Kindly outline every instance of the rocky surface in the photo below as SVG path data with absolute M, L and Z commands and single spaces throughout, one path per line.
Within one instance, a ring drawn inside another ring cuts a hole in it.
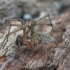
M 0 58 L 1 59 L 0 63 L 1 61 L 1 67 L 2 69 L 2 64 L 5 63 L 5 61 L 7 61 L 9 62 L 6 62 L 6 64 L 3 68 L 3 70 L 13 70 L 11 69 L 16 70 L 30 70 L 28 69 L 35 70 L 41 70 L 39 69 L 44 70 L 70 70 L 70 66 L 68 65 L 70 65 L 69 60 L 70 62 L 69 58 L 70 50 L 70 40 L 69 42 L 70 38 L 70 19 L 69 15 L 70 17 L 70 12 L 69 12 L 70 10 L 68 10 L 68 11 L 57 17 L 53 19 L 52 18 L 52 23 L 55 24 L 53 25 L 57 27 L 57 30 L 55 27 L 53 32 L 52 30 L 49 34 L 57 40 L 56 42 L 46 44 L 45 43 L 44 48 L 42 44 L 38 44 L 37 46 L 30 47 L 26 49 L 23 48 L 23 45 L 22 47 L 18 47 L 16 51 L 16 55 L 13 57 L 11 61 L 10 62 L 10 58 L 9 57 L 9 61 L 7 60 L 5 56 L 2 56 L 2 58 Z M 46 53 L 45 51 L 46 49 Z
M 26 46 L 23 46 L 17 47 L 15 43 L 14 45 L 17 36 L 21 33 L 22 33 L 21 31 L 14 34 L 9 37 L 9 41 L 6 46 L 6 48 L 4 48 L 0 47 L 0 70 L 70 70 L 70 9 L 69 9 L 62 14 L 52 19 L 52 22 L 55 27 L 53 27 L 53 31 L 50 27 L 50 29 L 45 26 L 43 27 L 42 25 L 42 30 L 41 28 L 40 30 L 41 26 L 39 27 L 38 25 L 38 31 L 40 31 L 46 34 L 48 33 L 54 38 L 58 41 L 50 43 L 47 44 L 44 44 L 44 48 L 42 44 L 38 44 L 38 45 L 26 48 L 23 48 Z M 32 0 L 33 3 L 29 2 L 27 1 L 29 0 L 26 0 L 26 2 L 23 0 L 17 0 L 18 3 L 17 3 L 20 9 L 20 12 L 22 7 L 22 12 L 27 12 L 27 14 L 29 9 L 29 14 L 30 13 L 33 14 L 33 13 L 38 10 L 38 9 L 36 7 L 38 7 L 40 7 L 39 10 L 40 12 L 41 8 L 42 7 L 46 8 L 45 7 L 43 1 L 47 2 L 45 1 L 47 0 L 39 0 L 37 1 L 42 1 L 40 2 L 38 2 L 37 5 L 38 6 L 34 7 L 36 6 L 32 6 L 35 4 L 35 0 Z M 1 37 L 2 39 L 4 37 L 1 35 L 5 35 L 7 33 L 6 29 L 9 27 L 6 25 L 5 25 L 1 28 L 3 29 L 0 29 L 0 42 L 2 42 L 2 41 Z M 15 30 L 16 29 L 18 28 L 16 27 L 12 27 L 11 31 Z M 46 23 L 47 21 L 47 23 L 49 22 L 45 19 L 46 20 L 42 20 L 41 22 Z M 33 7 L 34 9 L 35 7 L 36 9 L 35 10 L 33 9 L 34 11 L 34 12 L 32 11 L 31 11 Z M 12 55 L 14 56 L 7 57 L 9 55 Z M 11 0 L 7 5 L 10 5 L 8 4 L 12 5 L 10 4 Z M 12 54 L 11 54 L 9 53 L 14 52 L 16 52 Z M 1 4 L 3 2 L 5 2 L 1 0 Z M 17 8 L 15 5 L 14 3 L 14 5 L 15 7 L 12 7 L 14 8 L 16 7 Z M 42 5 L 40 3 L 42 2 L 43 3 Z M 22 22 L 18 22 L 16 23 L 20 23 Z M 13 36 L 15 37 L 13 40 Z M 62 0 L 65 2 L 67 1 Z M 14 0 L 14 1 L 12 0 L 14 2 L 16 1 Z M 23 5 L 24 3 L 25 7 Z M 25 10 L 25 11 L 23 10 L 24 8 Z M 17 11 L 16 15 L 18 13 Z M 11 16 L 13 14 L 12 12 Z M 2 20 L 1 24 L 3 22 Z M 12 45 L 9 44 L 12 43 Z M 68 0 L 67 2 L 69 3 Z M 67 5 L 66 2 L 65 4 Z M 31 9 L 30 9 L 27 8 L 31 8 Z M 9 10 L 8 8 L 7 10 Z M 7 14 L 9 14 L 8 12 Z M 14 21 L 13 23 L 15 23 Z M 6 12 L 6 9 L 5 10 Z M 14 55 L 13 54 L 16 54 Z

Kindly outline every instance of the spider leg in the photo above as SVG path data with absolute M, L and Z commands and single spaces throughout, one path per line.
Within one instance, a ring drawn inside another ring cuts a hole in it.
M 14 31 L 9 33 L 9 35 L 13 34 L 24 29 L 20 28 L 20 29 L 14 30 Z
M 30 27 L 29 26 L 26 26 L 23 30 L 23 43 L 26 44 L 26 41 L 28 37 L 28 35 L 30 31 Z M 31 21 L 31 20 L 28 21 L 28 25 L 32 22 Z
M 34 32 L 31 31 L 31 45 L 34 46 L 34 36 L 35 38 Z
M 47 16 L 43 16 L 43 17 L 37 20 L 36 23 L 40 21 L 41 20 Z
M 48 17 L 52 27 L 53 32 L 54 31 L 53 27 L 63 34 L 64 36 L 70 39 L 70 38 L 66 36 L 63 32 L 52 24 L 49 14 Z
M 5 37 L 2 43 L 1 44 L 2 48 L 4 48 L 8 41 L 8 39 L 9 35 L 13 34 L 23 29 L 21 29 L 21 28 L 12 32 L 10 32 L 11 25 L 9 25 L 8 33 Z
M 49 17 L 50 24 L 47 25 L 52 26 L 52 30 L 54 31 L 53 25 L 51 21 L 50 15 L 48 13 L 48 19 Z
M 47 56 L 48 53 L 46 49 L 45 50 L 45 45 L 44 44 L 41 40 L 37 33 L 35 32 L 36 37 L 40 40 L 43 47 L 46 54 Z
M 8 38 L 10 30 L 11 25 L 9 25 L 8 33 L 5 37 L 2 43 L 1 44 L 2 47 L 4 48 L 8 40 Z M 6 41 L 6 42 L 5 43 L 5 41 Z
M 31 28 L 29 27 L 27 27 L 23 29 L 23 43 L 26 44 L 29 32 L 31 31 Z
M 45 17 L 49 17 L 50 20 L 49 13 L 48 15 L 46 15 L 36 21 L 36 23 L 45 18 Z M 50 21 L 50 22 L 51 22 L 52 21 Z
M 32 21 L 31 24 L 31 45 L 34 46 L 36 41 L 35 40 L 35 26 L 36 22 L 34 21 Z

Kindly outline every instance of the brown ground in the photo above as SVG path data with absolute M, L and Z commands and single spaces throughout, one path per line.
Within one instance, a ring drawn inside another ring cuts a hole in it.
M 48 51 L 46 53 L 44 49 L 40 44 L 36 46 L 31 48 L 31 47 L 28 49 L 22 50 L 24 49 L 17 49 L 17 52 L 16 57 L 11 61 L 13 62 L 8 63 L 3 70 L 66 70 L 70 70 L 70 49 L 69 51 L 70 47 L 69 48 L 70 44 L 69 40 L 70 34 L 69 35 L 70 30 L 70 10 L 67 11 L 69 12 L 66 12 L 63 14 L 59 16 L 54 19 L 55 20 L 57 24 L 55 26 L 61 31 L 59 31 L 54 28 L 54 31 L 51 31 L 50 34 L 52 36 L 56 39 L 57 39 L 57 42 L 46 44 L 44 45 L 46 50 Z M 42 66 L 41 64 L 37 63 L 36 64 L 36 67 L 30 68 L 32 69 L 30 69 L 29 65 L 28 67 L 26 67 L 29 61 L 33 60 L 34 62 L 34 60 L 39 61 L 40 58 L 44 64 Z M 0 58 L 0 67 L 5 60 L 4 57 L 2 58 Z M 56 54 L 58 51 L 60 51 L 59 54 Z M 37 67 L 39 65 L 41 65 L 40 67 Z M 35 48 L 36 49 L 38 50 L 36 52 Z M 36 48 L 40 47 L 39 49 Z M 55 53 L 56 55 L 55 57 Z

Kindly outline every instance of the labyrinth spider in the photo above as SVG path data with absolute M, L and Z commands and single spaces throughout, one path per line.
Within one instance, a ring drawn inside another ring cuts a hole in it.
M 18 44 L 19 43 L 19 45 L 25 45 L 30 46 L 34 46 L 38 44 L 40 41 L 43 45 L 43 43 L 49 43 L 55 41 L 51 36 L 48 36 L 44 34 L 36 32 L 35 30 L 35 26 L 38 25 L 42 25 L 49 26 L 53 27 L 53 23 L 52 25 L 51 20 L 48 14 L 47 16 L 43 16 L 43 17 L 35 21 L 34 20 L 30 20 L 29 19 L 28 24 L 23 24 L 25 23 L 21 20 L 16 19 L 16 21 L 20 21 L 22 23 L 20 24 L 12 24 L 9 22 L 13 21 L 13 19 L 9 20 L 6 20 L 5 23 L 9 23 L 9 27 L 8 33 L 5 38 L 1 45 L 3 48 L 5 46 L 8 40 L 8 36 L 17 32 L 23 30 L 23 34 L 21 37 L 20 34 L 17 38 L 17 39 L 16 43 Z M 38 24 L 38 22 L 44 18 L 47 17 L 49 18 L 50 24 Z M 18 26 L 19 28 L 19 29 L 12 32 L 10 32 L 10 28 L 13 26 Z M 4 43 L 5 41 L 6 39 L 6 43 Z M 54 25 L 54 27 L 55 27 L 55 26 Z M 52 27 L 52 29 L 53 29 L 53 28 Z M 17 43 L 17 42 L 18 42 L 18 43 Z

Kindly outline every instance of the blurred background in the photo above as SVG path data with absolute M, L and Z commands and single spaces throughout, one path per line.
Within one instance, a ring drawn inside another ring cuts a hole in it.
M 25 21 L 26 21 L 30 18 L 35 19 L 43 16 L 47 14 L 51 14 L 50 15 L 52 18 L 63 13 L 64 12 L 70 7 L 70 0 L 0 0 L 0 24 L 4 24 L 3 23 L 6 19 L 13 18 L 18 19 L 19 18 L 24 20 Z

